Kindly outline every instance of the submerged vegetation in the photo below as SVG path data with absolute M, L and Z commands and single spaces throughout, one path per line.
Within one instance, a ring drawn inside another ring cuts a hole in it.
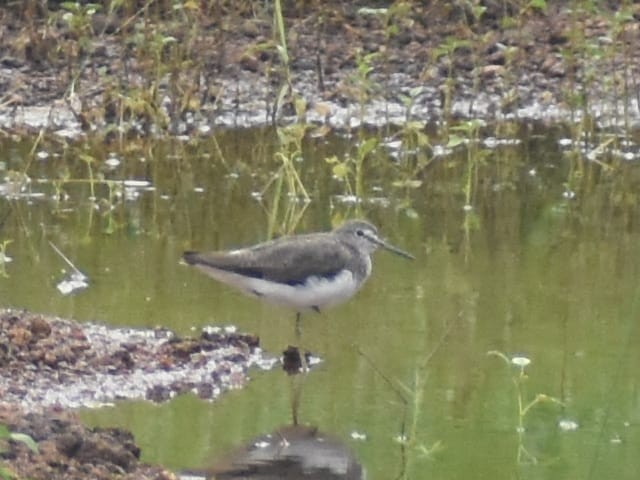
M 508 368 L 516 368 L 516 373 L 511 377 L 515 387 L 515 397 L 517 408 L 517 423 L 516 430 L 518 437 L 517 457 L 516 461 L 518 465 L 539 463 L 539 459 L 528 450 L 525 445 L 526 427 L 525 422 L 534 407 L 547 403 L 563 405 L 561 401 L 553 397 L 546 394 L 538 394 L 530 400 L 526 397 L 525 385 L 528 378 L 526 371 L 527 367 L 531 364 L 531 360 L 523 356 L 514 356 L 510 358 L 502 352 L 496 351 L 489 351 L 488 355 L 495 356 L 503 360 Z

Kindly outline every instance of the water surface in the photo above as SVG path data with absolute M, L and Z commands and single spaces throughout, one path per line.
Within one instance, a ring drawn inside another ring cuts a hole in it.
M 249 386 L 211 403 L 187 395 L 161 405 L 135 401 L 80 413 L 88 424 L 130 428 L 142 448 L 144 460 L 177 469 L 195 469 L 212 465 L 229 451 L 291 422 L 293 390 L 301 387 L 299 420 L 343 440 L 372 478 L 633 478 L 640 467 L 639 327 L 640 237 L 638 198 L 640 173 L 634 164 L 611 160 L 612 168 L 573 159 L 563 149 L 559 130 L 534 130 L 519 136 L 520 143 L 475 152 L 477 164 L 469 165 L 465 151 L 435 158 L 414 176 L 423 184 L 411 190 L 392 186 L 395 160 L 382 148 L 366 162 L 366 199 L 358 211 L 324 159 L 350 147 L 347 139 L 316 139 L 307 143 L 304 161 L 296 164 L 312 198 L 295 230 L 299 232 L 325 230 L 356 214 L 368 217 L 391 242 L 417 255 L 413 263 L 384 252 L 376 252 L 372 278 L 351 302 L 321 314 L 303 316 L 303 344 L 323 359 L 300 384 L 279 371 L 255 372 Z M 186 335 L 206 325 L 231 325 L 259 335 L 264 349 L 277 354 L 294 341 L 294 314 L 241 295 L 178 263 L 181 250 L 230 248 L 265 240 L 273 229 L 271 188 L 263 192 L 274 171 L 275 136 L 266 130 L 219 134 L 215 142 L 159 144 L 124 155 L 116 168 L 106 166 L 107 151 L 87 146 L 56 150 L 47 158 L 29 162 L 29 142 L 4 144 L 6 171 L 27 171 L 32 180 L 17 197 L 0 200 L 4 220 L 0 239 L 13 240 L 7 247 L 7 277 L 0 279 L 2 304 L 115 325 L 168 327 Z M 56 289 L 66 266 L 48 243 L 52 241 L 91 279 L 89 288 L 63 297 Z M 77 151 L 93 152 L 92 175 L 148 182 L 121 186 L 94 185 L 94 203 L 89 182 L 63 183 L 62 179 L 88 179 L 88 167 Z M 525 405 L 541 393 L 560 401 L 539 403 L 524 416 L 519 432 L 518 394 Z M 527 358 L 526 377 L 489 351 Z M 475 169 L 469 203 L 464 192 L 470 165 Z M 290 203 L 303 212 L 301 199 Z

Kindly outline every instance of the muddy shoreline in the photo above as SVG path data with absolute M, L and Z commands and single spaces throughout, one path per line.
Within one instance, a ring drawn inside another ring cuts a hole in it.
M 278 102 L 287 73 L 274 49 L 271 12 L 266 10 L 196 18 L 201 30 L 191 38 L 176 24 L 143 25 L 173 41 L 190 42 L 189 62 L 156 82 L 148 78 L 148 68 L 133 46 L 123 41 L 125 18 L 97 13 L 91 18 L 91 47 L 74 56 L 53 55 L 34 40 L 17 43 L 6 42 L 24 30 L 6 24 L 2 33 L 6 45 L 0 59 L 0 90 L 6 92 L 0 105 L 0 127 L 15 130 L 44 128 L 64 136 L 95 134 L 112 127 L 134 134 L 150 134 L 206 135 L 220 127 L 243 127 L 295 121 L 295 99 L 304 99 L 303 115 L 307 121 L 345 130 L 362 125 L 402 124 L 409 119 L 435 123 L 448 118 L 479 118 L 489 121 L 528 119 L 558 122 L 588 116 L 600 127 L 639 127 L 640 51 L 632 47 L 640 40 L 640 5 L 632 6 L 627 19 L 613 26 L 614 10 L 574 12 L 560 3 L 549 2 L 546 12 L 530 11 L 509 17 L 500 5 L 489 2 L 480 21 L 460 7 L 443 8 L 426 2 L 399 13 L 386 9 L 366 9 L 356 2 L 350 5 L 328 3 L 320 14 L 312 9 L 285 11 L 291 91 Z M 111 97 L 119 92 L 113 85 L 126 85 L 129 103 L 138 100 L 131 90 L 150 88 L 157 94 L 150 101 L 158 111 L 135 111 Z M 56 21 L 34 29 L 66 48 L 80 40 L 56 11 Z M 595 48 L 602 52 L 590 57 L 586 54 Z
M 199 337 L 181 338 L 169 331 L 112 328 L 17 310 L 1 310 L 0 315 L 0 424 L 6 425 L 11 432 L 27 434 L 39 444 L 40 453 L 36 454 L 19 442 L 10 441 L 5 452 L 0 449 L 0 458 L 7 468 L 21 478 L 45 479 L 110 478 L 115 474 L 131 478 L 168 478 L 162 469 L 145 466 L 138 461 L 140 453 L 130 433 L 119 429 L 90 429 L 82 426 L 72 412 L 73 407 L 97 407 L 123 399 L 145 399 L 158 402 L 189 392 L 206 399 L 215 399 L 226 390 L 241 388 L 248 380 L 249 367 L 270 368 L 275 360 L 263 356 L 257 337 L 227 332 L 218 328 L 204 330 Z
M 121 429 L 113 428 L 106 429 L 85 427 L 73 413 L 52 409 L 38 413 L 28 413 L 21 410 L 15 405 L 0 404 L 0 423 L 8 427 L 11 431 L 28 435 L 38 444 L 38 452 L 31 451 L 24 443 L 9 440 L 0 454 L 0 472 L 4 471 L 10 478 L 25 479 L 73 480 L 121 478 L 125 479 L 156 480 L 175 479 L 176 475 L 160 467 L 148 465 L 140 462 L 140 452 L 131 433 Z

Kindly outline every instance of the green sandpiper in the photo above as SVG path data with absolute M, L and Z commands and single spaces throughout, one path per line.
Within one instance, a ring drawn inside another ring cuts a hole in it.
M 332 231 L 282 237 L 252 246 L 233 250 L 201 253 L 188 251 L 183 254 L 183 260 L 214 279 L 238 289 L 248 295 L 296 310 L 298 324 L 302 312 L 310 310 L 320 311 L 348 300 L 359 290 L 372 272 L 371 254 L 380 247 L 408 259 L 415 259 L 412 255 L 390 244 L 380 237 L 375 226 L 363 220 L 350 220 Z

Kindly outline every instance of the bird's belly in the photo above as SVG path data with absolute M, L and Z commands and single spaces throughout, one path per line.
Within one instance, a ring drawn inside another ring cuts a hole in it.
M 248 277 L 229 272 L 209 268 L 201 270 L 217 280 L 239 289 L 245 294 L 259 298 L 269 302 L 298 310 L 323 309 L 344 302 L 354 295 L 360 286 L 350 270 L 344 270 L 340 273 L 330 278 L 318 277 L 310 277 L 304 284 L 296 285 L 274 282 L 258 278 Z
M 273 303 L 300 310 L 317 309 L 323 309 L 346 301 L 357 291 L 358 285 L 350 271 L 345 270 L 339 274 L 329 279 L 321 277 L 311 277 L 303 284 L 293 286 L 286 284 L 270 282 L 259 279 L 252 279 L 252 284 L 248 292 Z
M 294 287 L 294 296 L 293 300 L 298 306 L 298 308 L 309 308 L 322 309 L 345 302 L 354 295 L 360 286 L 351 272 L 344 269 L 341 273 L 329 279 L 321 277 L 311 277 L 302 285 Z

